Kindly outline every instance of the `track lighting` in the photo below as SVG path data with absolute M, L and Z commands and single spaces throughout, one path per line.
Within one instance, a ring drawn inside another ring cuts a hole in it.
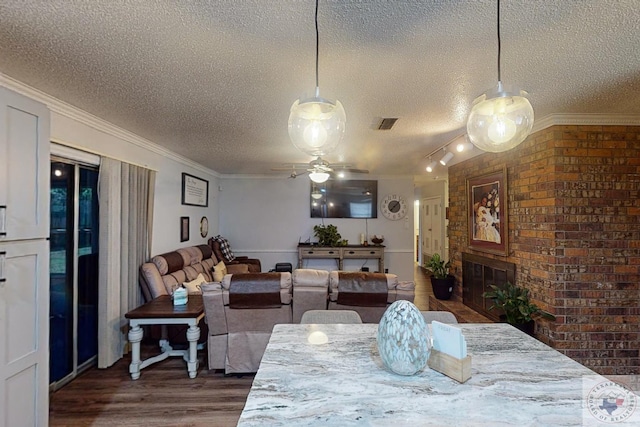
M 468 151 L 473 148 L 473 145 L 471 143 L 467 142 L 461 142 L 456 145 L 456 150 L 457 152 L 461 152 Z
M 454 156 L 453 152 L 449 151 L 447 153 L 446 149 L 442 149 L 445 153 L 440 162 L 441 165 L 446 166 L 447 164 Z
M 430 155 L 429 159 L 429 163 L 426 168 L 426 171 L 430 173 L 433 172 L 433 171 L 437 164 L 436 161 L 433 161 Z

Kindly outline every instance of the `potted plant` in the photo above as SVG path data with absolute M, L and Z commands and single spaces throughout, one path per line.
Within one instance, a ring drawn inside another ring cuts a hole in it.
M 438 253 L 434 253 L 429 260 L 425 261 L 425 268 L 431 272 L 431 282 L 434 295 L 437 299 L 444 300 L 449 300 L 452 294 L 455 281 L 454 276 L 449 274 L 450 261 L 444 262 Z
M 318 238 L 318 244 L 321 246 L 344 246 L 348 244 L 348 241 L 343 239 L 342 238 L 335 225 L 330 224 L 326 226 L 324 225 L 317 225 L 313 227 L 314 232 L 314 236 Z
M 535 304 L 530 301 L 529 290 L 506 282 L 502 288 L 495 285 L 490 285 L 491 291 L 483 292 L 483 297 L 492 299 L 494 304 L 489 307 L 489 310 L 496 309 L 500 309 L 504 312 L 501 316 L 506 322 L 527 333 L 533 336 L 535 323 L 535 317 L 543 317 L 551 320 L 555 320 L 555 316 L 541 309 Z

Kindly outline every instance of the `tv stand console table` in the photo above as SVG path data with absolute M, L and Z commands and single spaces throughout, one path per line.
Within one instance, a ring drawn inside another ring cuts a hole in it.
M 338 269 L 343 270 L 343 261 L 346 259 L 378 259 L 378 271 L 384 273 L 384 245 L 372 245 L 368 246 L 360 245 L 352 245 L 333 247 L 310 245 L 298 245 L 298 268 L 303 268 L 303 260 L 308 259 L 334 259 L 338 261 Z

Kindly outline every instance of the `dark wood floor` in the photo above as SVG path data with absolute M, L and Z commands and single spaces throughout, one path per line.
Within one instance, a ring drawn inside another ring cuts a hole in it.
M 110 368 L 101 370 L 92 368 L 61 389 L 50 395 L 50 426 L 155 426 L 236 426 L 252 383 L 253 376 L 226 376 L 221 372 L 209 372 L 201 351 L 200 366 L 196 379 L 189 379 L 184 361 L 179 358 L 170 358 L 141 370 L 141 378 L 132 382 L 128 370 L 130 356 L 126 356 Z M 431 292 L 430 282 L 420 267 L 416 266 L 415 274 L 416 290 L 415 305 L 422 310 L 428 310 L 428 297 Z M 143 347 L 143 358 L 153 354 L 153 347 Z

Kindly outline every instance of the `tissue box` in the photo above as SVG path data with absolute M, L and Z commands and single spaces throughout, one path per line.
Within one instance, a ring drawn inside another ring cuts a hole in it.
M 187 289 L 182 287 L 176 289 L 173 294 L 173 304 L 174 306 L 187 304 L 188 300 L 188 296 Z

